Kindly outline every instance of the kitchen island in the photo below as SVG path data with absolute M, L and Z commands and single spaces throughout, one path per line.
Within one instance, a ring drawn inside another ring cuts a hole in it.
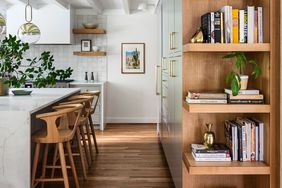
M 12 95 L 0 97 L 0 188 L 30 188 L 31 172 L 31 135 L 33 131 L 33 127 L 37 127 L 37 121 L 33 119 L 37 113 L 41 113 L 49 110 L 52 105 L 61 101 L 70 96 L 80 92 L 80 88 L 46 88 L 42 89 L 29 89 L 33 91 L 31 96 L 14 96 Z

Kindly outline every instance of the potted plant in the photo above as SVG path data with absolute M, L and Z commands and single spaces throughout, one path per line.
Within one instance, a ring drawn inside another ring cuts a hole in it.
M 15 88 L 19 88 L 23 87 L 28 80 L 32 80 L 34 87 L 40 88 L 45 87 L 51 85 L 55 85 L 57 79 L 64 80 L 70 77 L 73 71 L 70 67 L 65 70 L 60 69 L 56 69 L 54 65 L 53 66 L 54 59 L 50 52 L 43 52 L 40 57 L 36 57 L 32 59 L 25 59 L 23 55 L 29 48 L 29 44 L 23 42 L 19 40 L 14 36 L 9 35 L 1 42 L 0 47 L 0 80 L 2 80 L 2 88 L 12 87 Z M 0 83 L 0 89 L 1 87 L 1 81 Z
M 243 90 L 247 89 L 248 82 L 249 76 L 245 74 L 246 67 L 249 65 L 252 65 L 252 73 L 251 73 L 254 77 L 255 79 L 260 75 L 261 71 L 257 61 L 255 60 L 247 60 L 247 59 L 244 52 L 232 52 L 223 57 L 226 59 L 234 59 L 235 57 L 235 65 L 234 69 L 229 72 L 228 73 L 226 77 L 226 82 L 231 85 L 232 95 L 234 96 L 238 95 L 239 91 L 239 90 Z

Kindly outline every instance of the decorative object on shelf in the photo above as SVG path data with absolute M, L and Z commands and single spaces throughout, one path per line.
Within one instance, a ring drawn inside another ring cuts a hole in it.
M 121 46 L 121 70 L 122 74 L 145 74 L 145 43 L 122 43 Z
M 25 23 L 22 25 L 20 27 L 18 31 L 18 37 L 24 42 L 31 43 L 29 44 L 35 43 L 38 41 L 39 41 L 41 34 L 39 27 L 33 23 L 32 22 L 32 7 L 30 4 L 29 0 L 27 0 L 27 4 L 25 7 L 25 17 L 26 23 Z M 28 10 L 30 13 L 29 18 L 28 15 Z
M 98 25 L 99 24 L 91 23 L 83 23 L 83 27 L 86 29 L 96 29 Z
M 87 39 L 82 39 L 81 42 L 81 51 L 84 52 L 90 52 L 91 50 L 91 45 L 92 41 Z
M 0 15 L 0 35 L 7 33 L 6 32 L 6 21 L 5 17 L 1 14 Z
M 84 77 L 85 82 L 88 82 L 88 72 L 85 72 L 85 79 Z
M 6 81 L 3 83 L 10 87 L 19 88 L 24 86 L 27 81 L 32 81 L 34 87 L 40 88 L 45 87 L 49 85 L 55 85 L 57 80 L 64 80 L 70 77 L 73 71 L 70 67 L 64 70 L 62 69 L 56 69 L 53 65 L 54 59 L 50 52 L 43 52 L 40 57 L 30 58 L 25 59 L 24 55 L 29 48 L 29 44 L 17 39 L 17 37 L 9 35 L 1 42 L 0 47 L 0 78 Z
M 234 96 L 238 95 L 239 90 L 245 90 L 247 89 L 248 81 L 249 76 L 244 74 L 245 68 L 246 70 L 247 65 L 251 65 L 254 66 L 251 74 L 253 75 L 255 79 L 260 75 L 261 71 L 261 70 L 256 60 L 247 60 L 247 59 L 244 52 L 232 52 L 223 57 L 226 59 L 234 58 L 236 59 L 235 64 L 235 69 L 237 70 L 232 70 L 227 74 L 226 78 L 226 82 L 230 84 L 232 92 L 233 97 Z
M 97 46 L 92 46 L 92 50 L 95 52 L 98 52 L 99 51 L 99 47 Z
M 94 78 L 94 74 L 95 73 L 91 72 L 91 82 L 93 83 L 95 79 Z
M 192 37 L 191 39 L 191 43 L 203 43 L 204 42 L 204 38 L 203 33 L 201 28 L 200 27 Z
M 213 145 L 215 141 L 215 133 L 211 131 L 213 124 L 209 123 L 207 123 L 206 126 L 208 130 L 208 131 L 204 133 L 203 140 L 204 138 L 204 144 L 206 148 L 211 148 Z

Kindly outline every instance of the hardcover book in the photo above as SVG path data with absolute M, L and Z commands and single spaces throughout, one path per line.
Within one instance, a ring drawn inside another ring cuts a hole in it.
M 233 31 L 233 43 L 239 43 L 239 10 L 237 9 L 233 9 L 232 11 L 232 15 Z
M 204 41 L 207 43 L 211 43 L 211 14 L 209 13 L 207 13 L 201 16 L 201 25 L 203 32 L 204 37 Z
M 262 7 L 258 7 L 257 9 L 258 13 L 258 43 L 263 43 L 263 12 Z
M 223 93 L 212 93 L 196 92 L 188 91 L 188 93 L 187 97 L 191 99 L 227 99 L 227 94 Z
M 214 15 L 214 39 L 215 41 L 213 42 L 217 43 L 221 43 L 221 13 L 219 12 L 215 12 Z
M 248 38 L 248 43 L 254 43 L 254 32 L 255 34 L 254 29 L 255 13 L 254 6 L 249 6 L 247 7 L 248 23 L 247 29 L 248 31 L 248 35 L 247 40 Z

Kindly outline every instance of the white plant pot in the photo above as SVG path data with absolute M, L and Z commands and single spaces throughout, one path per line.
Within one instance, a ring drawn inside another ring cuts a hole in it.
M 241 82 L 240 83 L 240 90 L 246 90 L 247 89 L 249 76 L 247 75 L 240 75 Z

